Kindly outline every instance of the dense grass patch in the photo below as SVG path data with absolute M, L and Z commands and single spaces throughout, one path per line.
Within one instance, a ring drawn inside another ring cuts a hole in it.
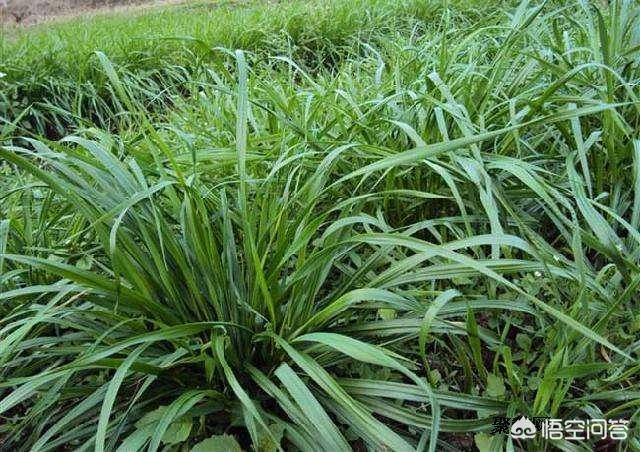
M 415 32 L 422 33 L 433 18 L 438 23 L 442 6 L 437 3 L 406 1 L 394 3 L 387 0 L 345 2 L 341 0 L 314 2 L 298 0 L 284 3 L 259 1 L 239 2 L 195 2 L 168 9 L 160 9 L 137 15 L 98 16 L 91 19 L 83 18 L 21 32 L 1 43 L 4 57 L 0 69 L 5 75 L 1 80 L 0 114 L 22 127 L 23 131 L 59 137 L 88 120 L 103 127 L 113 127 L 113 119 L 121 108 L 95 55 L 95 50 L 103 50 L 127 75 L 127 84 L 136 86 L 136 92 L 148 109 L 161 110 L 172 94 L 184 95 L 184 85 L 220 60 L 219 55 L 211 49 L 216 47 L 241 48 L 266 55 L 287 54 L 310 70 L 335 68 L 355 40 L 361 38 L 367 41 L 418 26 Z M 474 7 L 474 2 L 465 1 L 456 13 L 464 17 L 476 17 L 487 9 Z
M 186 9 L 125 20 L 100 18 L 95 24 L 39 29 L 7 46 L 3 135 L 0 206 L 0 438 L 7 449 L 188 450 L 454 450 L 467 449 L 592 450 L 596 443 L 518 441 L 490 433 L 494 416 L 547 416 L 563 418 L 624 418 L 633 421 L 626 449 L 640 448 L 637 423 L 640 395 L 638 289 L 640 282 L 639 12 L 638 3 L 493 4 L 474 10 L 470 4 L 371 1 L 232 6 L 200 14 Z M 58 57 L 36 64 L 38 48 L 56 50 Z M 146 29 L 143 40 L 132 40 L 117 31 Z M 148 40 L 158 28 L 178 39 Z M 96 30 L 89 40 L 80 40 L 81 30 Z

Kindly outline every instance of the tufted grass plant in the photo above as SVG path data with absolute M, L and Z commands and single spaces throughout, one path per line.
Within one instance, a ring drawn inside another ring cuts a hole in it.
M 493 4 L 493 13 L 478 18 L 459 4 L 360 2 L 349 16 L 359 31 L 341 36 L 301 25 L 309 53 L 300 50 L 294 28 L 274 37 L 294 2 L 270 19 L 268 6 L 228 13 L 249 21 L 258 13 L 268 47 L 191 36 L 208 56 L 187 69 L 185 62 L 162 69 L 161 78 L 148 77 L 135 58 L 109 40 L 89 42 L 95 80 L 110 94 L 86 98 L 110 108 L 74 109 L 64 100 L 51 116 L 42 116 L 46 128 L 22 128 L 23 117 L 7 118 L 2 138 L 0 176 L 0 442 L 2 448 L 21 450 L 340 450 L 593 450 L 595 443 L 519 441 L 492 432 L 494 416 L 631 419 L 629 438 L 620 448 L 639 449 L 640 354 L 638 304 L 640 261 L 639 12 L 636 2 L 615 0 L 604 6 L 599 2 Z M 50 73 L 43 92 L 68 92 L 69 77 Z M 346 25 L 347 3 L 336 2 L 320 17 Z M 60 140 L 45 131 L 56 116 L 60 119 Z M 417 12 L 385 28 L 380 24 L 409 10 Z M 176 42 L 188 42 L 177 11 Z M 59 64 L 75 58 L 67 48 Z M 4 81 L 19 90 L 22 78 Z M 148 101 L 163 92 L 161 107 Z M 420 11 L 434 15 L 427 23 Z

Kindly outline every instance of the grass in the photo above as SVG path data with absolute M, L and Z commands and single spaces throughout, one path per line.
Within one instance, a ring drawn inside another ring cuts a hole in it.
M 5 75 L 2 90 L 5 101 L 0 103 L 0 113 L 13 118 L 24 112 L 21 124 L 28 131 L 58 138 L 70 127 L 88 121 L 110 129 L 119 107 L 118 102 L 105 84 L 107 80 L 94 53 L 97 49 L 105 51 L 111 60 L 136 74 L 127 83 L 137 85 L 137 95 L 143 96 L 148 108 L 163 109 L 165 91 L 180 92 L 188 81 L 199 77 L 219 56 L 211 47 L 240 48 L 267 54 L 274 46 L 311 66 L 335 66 L 349 46 L 354 34 L 366 35 L 382 29 L 406 28 L 418 20 L 424 21 L 433 17 L 438 7 L 409 1 L 390 10 L 388 3 L 360 1 L 351 6 L 339 1 L 311 3 L 299 0 L 282 4 L 266 4 L 262 1 L 242 2 L 194 2 L 180 7 L 153 10 L 130 17 L 126 15 L 100 16 L 55 24 L 19 33 L 11 39 L 5 39 L 1 53 L 5 56 L 2 71 Z M 308 14 L 316 18 L 312 24 L 306 20 Z
M 639 412 L 640 158 L 638 83 L 640 79 L 638 5 L 632 1 L 488 3 L 363 0 L 355 3 L 336 0 L 328 3 L 230 4 L 209 11 L 205 6 L 148 13 L 130 20 L 116 16 L 36 28 L 4 45 L 0 211 L 0 445 L 4 449 L 187 450 L 536 450 L 591 450 L 604 444 L 514 439 L 491 433 L 494 416 L 631 419 L 629 440 L 608 447 L 640 450 Z

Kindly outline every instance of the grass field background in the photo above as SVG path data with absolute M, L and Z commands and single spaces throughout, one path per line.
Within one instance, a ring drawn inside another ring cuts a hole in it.
M 274 2 L 198 2 L 136 13 L 82 18 L 12 31 L 1 40 L 0 82 L 0 447 L 9 450 L 275 450 L 617 450 L 639 450 L 640 364 L 638 297 L 640 282 L 640 5 L 632 0 L 554 2 L 375 0 L 292 1 Z M 630 419 L 629 439 L 624 442 L 517 441 L 491 432 L 495 416 Z
M 0 5 L 0 23 L 6 26 L 7 24 L 21 27 L 55 21 L 65 21 L 71 18 L 81 16 L 85 19 L 88 15 L 97 14 L 105 15 L 114 13 L 121 14 L 134 14 L 146 8 L 181 3 L 181 0 L 1 0 Z

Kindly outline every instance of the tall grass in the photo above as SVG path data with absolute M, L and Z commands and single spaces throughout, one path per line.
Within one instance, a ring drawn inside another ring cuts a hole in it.
M 594 443 L 519 441 L 491 433 L 494 416 L 632 419 L 630 439 L 619 447 L 640 448 L 637 422 L 640 391 L 638 293 L 640 266 L 639 7 L 635 2 L 492 5 L 493 12 L 479 18 L 464 5 L 364 2 L 323 5 L 291 3 L 277 9 L 221 10 L 263 37 L 222 43 L 195 32 L 204 58 L 193 57 L 160 70 L 158 62 L 174 54 L 146 48 L 158 77 L 150 77 L 129 41 L 120 51 L 108 36 L 90 41 L 92 72 L 72 103 L 69 77 L 55 72 L 80 54 L 69 48 L 45 70 L 43 93 L 62 93 L 46 108 L 8 119 L 3 138 L 0 238 L 0 437 L 6 449 L 186 450 L 471 450 L 475 444 L 483 450 L 592 450 Z M 21 120 L 33 121 L 43 111 L 41 136 L 57 121 L 64 138 L 24 136 Z M 173 30 L 184 41 L 180 12 L 137 19 L 141 25 L 177 18 Z M 17 71 L 4 82 L 18 92 L 25 86 Z M 312 12 L 318 15 L 317 29 L 299 17 Z M 99 84 L 109 95 L 83 91 Z M 32 48 L 15 43 L 9 52 Z M 77 107 L 87 100 L 97 108 Z
M 11 121 L 20 118 L 21 131 L 59 138 L 78 126 L 85 126 L 87 121 L 105 128 L 114 128 L 114 118 L 122 110 L 93 52 L 104 49 L 110 58 L 128 72 L 126 84 L 136 86 L 136 94 L 148 109 L 164 110 L 174 94 L 186 95 L 184 85 L 220 60 L 219 55 L 211 49 L 215 47 L 240 48 L 265 54 L 287 52 L 296 56 L 298 63 L 312 67 L 328 67 L 337 65 L 354 37 L 389 32 L 399 28 L 406 29 L 419 21 L 431 20 L 441 7 L 411 0 L 396 3 L 385 0 L 361 0 L 349 3 L 339 0 L 324 2 L 309 2 L 296 0 L 280 4 L 261 1 L 235 2 L 190 2 L 177 8 L 152 10 L 140 15 L 123 14 L 89 19 L 83 18 L 45 26 L 24 32 L 7 33 L 0 43 L 1 69 L 5 76 L 1 80 L 0 114 Z M 464 15 L 473 14 L 471 5 L 464 5 Z

